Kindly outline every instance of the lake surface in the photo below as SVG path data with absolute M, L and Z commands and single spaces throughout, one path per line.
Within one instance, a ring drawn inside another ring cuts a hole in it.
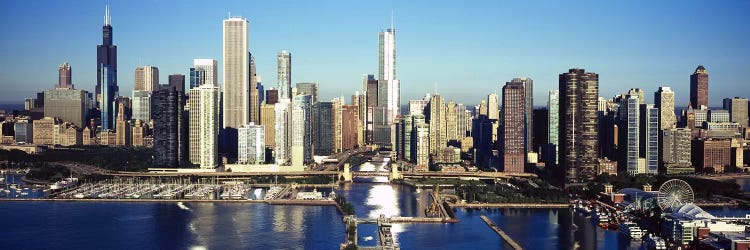
M 0 249 L 48 249 L 53 248 L 76 249 L 330 249 L 336 249 L 345 238 L 344 225 L 337 210 L 330 206 L 278 206 L 250 203 L 155 202 L 151 203 L 121 202 L 1 202 L 0 210 Z M 573 213 L 568 209 L 495 209 L 489 210 L 459 209 L 455 212 L 460 223 L 448 224 L 394 224 L 392 229 L 396 242 L 404 249 L 511 249 L 480 219 L 480 215 L 486 215 L 526 249 L 569 249 L 576 243 L 584 249 L 620 249 L 640 247 L 640 242 L 633 244 L 619 237 L 616 231 L 601 230 L 588 219 Z M 361 218 L 375 218 L 382 214 L 389 216 L 423 216 L 428 194 L 403 185 L 390 185 L 385 178 L 356 179 L 361 183 L 350 183 L 340 186 L 336 192 L 355 205 L 356 215 Z M 376 225 L 359 224 L 358 239 L 360 245 L 373 246 L 377 244 Z M 383 169 L 382 165 L 366 163 L 358 168 L 364 170 Z

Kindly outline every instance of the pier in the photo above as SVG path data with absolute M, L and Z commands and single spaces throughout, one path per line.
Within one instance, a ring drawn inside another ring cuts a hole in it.
M 524 249 L 517 243 L 508 235 L 493 222 L 486 217 L 485 215 L 480 215 L 481 219 L 491 228 L 509 245 L 514 249 L 519 250 Z

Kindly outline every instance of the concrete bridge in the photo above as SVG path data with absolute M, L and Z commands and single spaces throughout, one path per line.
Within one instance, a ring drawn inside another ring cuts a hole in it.
M 403 179 L 403 175 L 399 171 L 397 166 L 391 165 L 391 172 L 371 171 L 351 171 L 351 167 L 348 163 L 344 165 L 344 170 L 341 176 L 347 182 L 351 182 L 353 179 L 353 177 L 388 177 L 389 181 L 392 181 L 398 179 Z

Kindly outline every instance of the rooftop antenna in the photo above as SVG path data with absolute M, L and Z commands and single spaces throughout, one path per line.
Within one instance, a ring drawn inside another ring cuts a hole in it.
M 391 29 L 392 31 L 396 30 L 394 28 L 394 11 L 392 8 L 391 15 Z
M 231 11 L 228 11 L 228 18 L 231 18 Z
M 106 5 L 105 8 L 105 16 L 104 20 L 105 26 L 106 26 L 110 25 L 111 21 L 111 19 L 109 9 L 109 5 Z

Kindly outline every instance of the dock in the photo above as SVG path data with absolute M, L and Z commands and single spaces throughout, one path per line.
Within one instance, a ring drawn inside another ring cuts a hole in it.
M 509 245 L 514 249 L 519 250 L 524 249 L 508 235 L 493 222 L 486 217 L 485 215 L 480 215 L 481 219 L 491 228 Z

